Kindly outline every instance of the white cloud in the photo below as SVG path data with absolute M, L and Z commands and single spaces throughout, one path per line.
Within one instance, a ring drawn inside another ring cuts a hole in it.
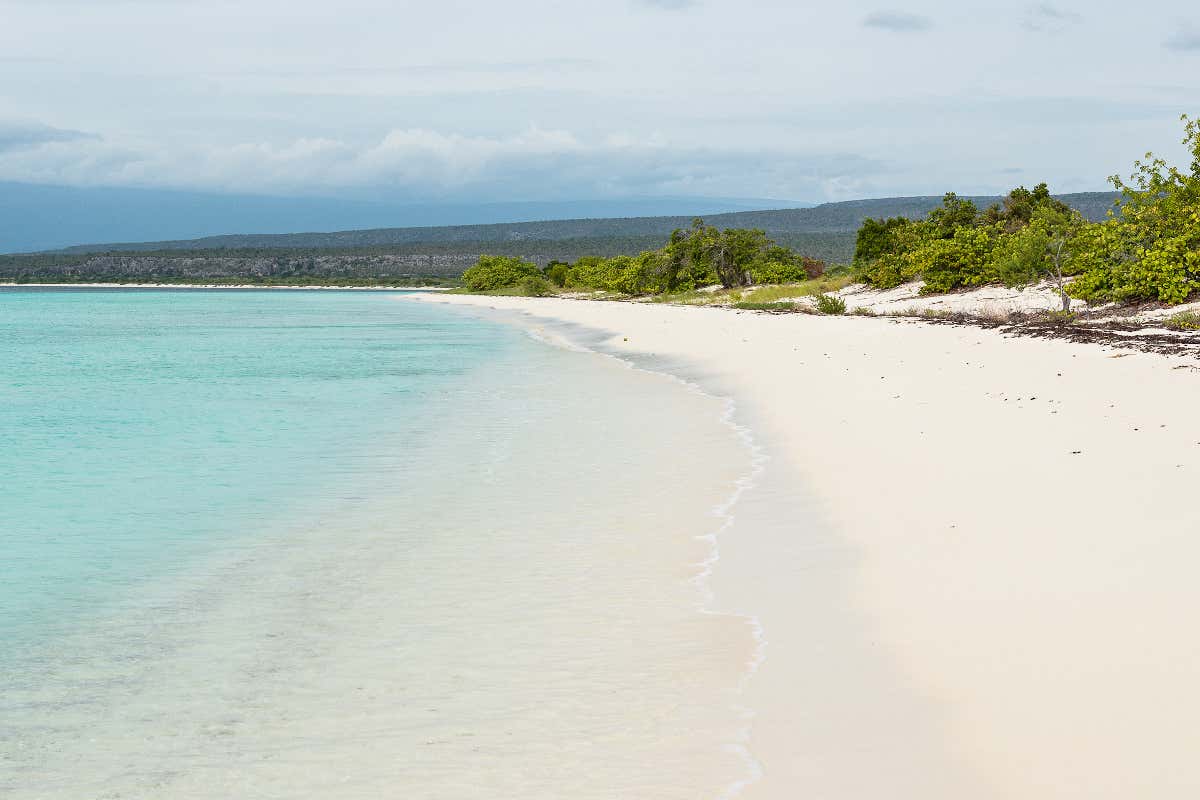
M 1048 2 L 1044 2 L 1028 6 L 1021 26 L 1027 30 L 1034 32 L 1060 33 L 1083 22 L 1083 16 L 1073 11 L 1060 7 Z
M 1200 53 L 1200 31 L 1192 29 L 1184 29 L 1175 32 L 1168 37 L 1164 43 L 1164 45 L 1167 49 L 1179 52 L 1195 52 Z
M 675 10 L 679 10 L 694 7 L 699 5 L 699 0 L 635 0 L 638 4 L 662 9 Z
M 1095 59 L 1096 52 L 1124 52 L 1131 31 L 1195 14 L 1186 0 L 1144 0 L 1138 7 L 1116 0 L 1057 0 L 1012 6 L 1008 23 L 952 0 L 852 0 L 812 5 L 788 0 L 636 0 L 605 4 L 587 0 L 519 0 L 489 4 L 468 0 L 340 0 L 207 0 L 75 2 L 6 2 L 0 33 L 0 119 L 42 120 L 47 125 L 0 126 L 0 179 L 60 183 L 308 193 L 404 191 L 415 199 L 471 194 L 530 199 L 634 190 L 821 199 L 856 194 L 905 194 L 995 188 L 996 166 L 1021 166 L 1056 185 L 1071 181 L 1094 189 L 1149 148 L 1168 155 L 1179 139 L 1178 118 L 1200 95 L 1200 74 L 1178 68 L 1200 41 L 1186 25 L 1145 34 L 1165 43 L 1135 59 Z M 1032 47 L 1027 28 L 1052 32 L 1085 23 L 1088 36 L 1056 36 L 1052 46 Z M 1062 64 L 1088 63 L 1087 81 Z
M 754 153 L 675 146 L 663 137 L 640 138 L 621 131 L 586 142 L 568 131 L 531 128 L 508 137 L 468 136 L 422 129 L 392 130 L 379 140 L 361 147 L 337 139 L 300 139 L 281 145 L 254 143 L 178 149 L 95 140 L 50 141 L 0 155 L 0 180 L 91 186 L 186 188 L 261 193 L 353 194 L 382 189 L 396 196 L 520 200 L 540 198 L 561 199 L 594 196 L 676 194 L 720 195 L 728 193 L 802 199 L 844 193 L 884 170 L 881 164 L 867 158 L 828 152 L 775 151 Z
M 928 17 L 910 12 L 890 10 L 870 13 L 863 20 L 861 24 L 865 27 L 904 33 L 927 31 L 933 28 L 933 21 Z
M 47 125 L 16 120 L 0 120 L 0 153 L 9 150 L 36 147 L 46 143 L 79 141 L 94 138 L 89 134 L 79 131 L 59 129 Z

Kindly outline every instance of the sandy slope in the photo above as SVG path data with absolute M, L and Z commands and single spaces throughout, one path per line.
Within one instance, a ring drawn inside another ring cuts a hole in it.
M 725 542 L 715 584 L 719 603 L 759 615 L 769 640 L 766 661 L 745 691 L 757 714 L 752 745 L 766 773 L 744 796 L 755 798 L 1192 798 L 1200 796 L 1200 625 L 1200 506 L 1195 500 L 1200 470 L 1200 374 L 1196 363 L 1046 340 L 1005 338 L 994 332 L 893 320 L 760 315 L 725 310 L 563 300 L 448 296 L 433 299 L 510 309 L 608 331 L 607 348 L 678 359 L 698 370 L 708 384 L 730 392 L 772 458 L 759 496 L 748 496 L 741 528 Z

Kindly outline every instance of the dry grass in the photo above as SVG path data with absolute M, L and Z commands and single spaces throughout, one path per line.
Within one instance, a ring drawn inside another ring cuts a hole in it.
M 1181 312 L 1170 317 L 1164 320 L 1163 325 L 1169 329 L 1179 331 L 1195 331 L 1200 330 L 1200 314 L 1193 312 Z
M 830 294 L 838 291 L 853 283 L 852 278 L 846 274 L 841 276 L 822 276 L 815 279 L 799 283 L 761 286 L 750 291 L 745 298 L 746 302 L 765 303 L 780 301 L 785 299 Z

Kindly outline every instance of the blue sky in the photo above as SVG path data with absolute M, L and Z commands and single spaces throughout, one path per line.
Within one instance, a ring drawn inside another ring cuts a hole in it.
M 1094 190 L 1149 149 L 1179 159 L 1180 113 L 1200 113 L 1200 10 L 1187 2 L 980 4 L 957 2 L 808 4 L 767 0 L 611 0 L 605 3 L 514 0 L 505 3 L 278 0 L 0 0 L 0 181 L 443 201 L 536 200 L 660 194 L 826 200 L 946 191 L 987 192 L 1048 179 L 1056 191 Z

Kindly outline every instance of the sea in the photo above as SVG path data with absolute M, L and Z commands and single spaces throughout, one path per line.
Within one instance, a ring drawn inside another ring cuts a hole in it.
M 730 420 L 730 403 L 674 378 L 563 342 L 552 333 L 486 313 L 419 302 L 404 292 L 0 287 L 0 798 L 118 798 L 720 798 L 737 796 L 759 769 L 745 745 L 750 721 L 738 691 L 760 648 L 752 618 L 716 610 L 707 584 L 737 495 L 755 469 L 755 450 Z

